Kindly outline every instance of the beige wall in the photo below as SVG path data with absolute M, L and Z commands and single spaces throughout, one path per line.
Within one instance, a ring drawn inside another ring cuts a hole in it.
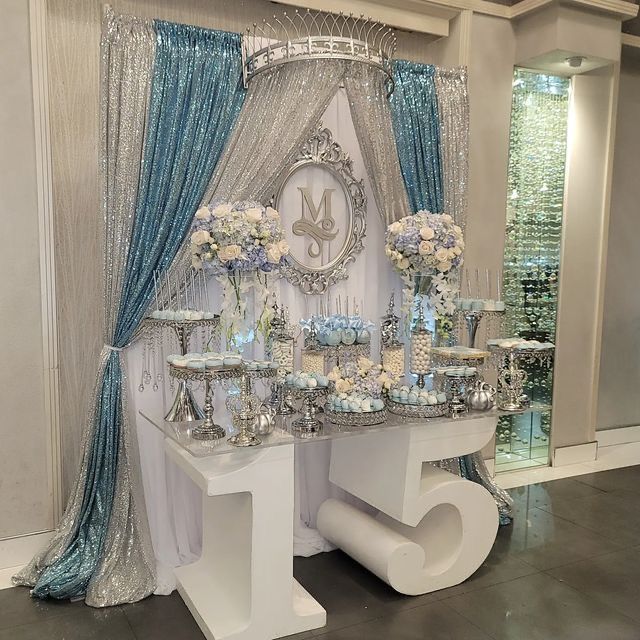
M 0 59 L 0 247 L 0 347 L 5 364 L 0 369 L 0 404 L 2 411 L 0 424 L 0 539 L 53 528 L 53 520 L 47 444 L 49 426 L 45 420 L 38 224 L 34 123 L 32 99 L 28 0 L 3 0 L 0 24 L 0 39 L 4 52 Z
M 551 442 L 554 449 L 595 440 L 596 417 L 602 321 L 602 310 L 609 212 L 609 195 L 612 151 L 610 139 L 615 123 L 615 102 L 617 94 L 617 63 L 574 77 L 571 95 L 563 225 L 554 380 L 554 405 Z
M 637 289 L 638 274 L 640 274 L 640 219 L 639 214 L 640 192 L 640 128 L 637 123 L 640 112 L 640 53 L 623 47 L 619 89 L 608 252 L 597 421 L 597 429 L 607 429 L 640 424 L 640 294 Z
M 472 270 L 490 268 L 493 272 L 502 271 L 506 214 L 507 176 L 511 103 L 515 46 L 515 39 L 511 22 L 502 19 L 477 14 L 473 16 L 468 67 L 468 75 L 470 106 L 469 206 L 467 228 L 467 243 L 465 257 L 466 267 Z

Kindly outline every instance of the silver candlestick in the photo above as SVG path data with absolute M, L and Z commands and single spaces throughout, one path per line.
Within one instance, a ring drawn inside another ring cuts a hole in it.
M 297 397 L 302 398 L 301 417 L 292 422 L 292 429 L 303 437 L 309 437 L 318 433 L 322 428 L 322 422 L 316 418 L 318 411 L 316 403 L 319 399 L 324 397 L 328 391 L 326 387 L 304 388 L 300 389 L 296 388 L 288 387 L 293 395 Z
M 241 447 L 248 447 L 260 445 L 262 441 L 253 433 L 252 429 L 256 419 L 260 402 L 259 398 L 253 394 L 249 376 L 244 372 L 240 380 L 240 393 L 236 400 L 236 411 L 233 411 L 233 419 L 234 425 L 239 429 L 239 433 L 229 438 L 228 442 L 234 446 Z

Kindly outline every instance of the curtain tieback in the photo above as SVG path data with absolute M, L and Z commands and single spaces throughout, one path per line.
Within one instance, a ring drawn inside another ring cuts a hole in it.
M 124 348 L 120 348 L 113 346 L 105 344 L 104 343 L 103 348 L 114 352 L 119 352 L 123 351 Z

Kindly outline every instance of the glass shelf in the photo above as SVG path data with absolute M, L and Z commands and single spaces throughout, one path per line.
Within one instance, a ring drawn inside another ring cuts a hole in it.
M 430 425 L 449 423 L 452 430 L 462 422 L 481 417 L 499 417 L 505 415 L 515 415 L 496 410 L 485 412 L 468 412 L 455 419 L 444 417 L 425 419 L 406 418 L 389 413 L 389 418 L 385 423 L 368 427 L 348 427 L 334 424 L 325 419 L 321 431 L 311 436 L 302 436 L 296 433 L 292 433 L 291 424 L 298 416 L 277 417 L 274 431 L 269 436 L 259 436 L 263 444 L 248 449 L 255 452 L 263 448 L 293 444 L 303 444 L 324 441 L 346 437 L 355 437 L 380 431 L 397 430 L 422 425 L 426 427 Z M 242 451 L 242 449 L 228 444 L 227 439 L 204 441 L 194 439 L 191 434 L 193 428 L 199 425 L 202 421 L 179 423 L 165 421 L 159 407 L 157 412 L 142 409 L 139 413 L 142 417 L 156 428 L 167 438 L 173 441 L 194 457 L 201 458 Z M 533 406 L 516 415 L 521 415 L 549 410 L 547 406 Z M 232 427 L 224 425 L 228 438 L 237 433 Z M 324 420 L 322 414 L 317 414 L 318 419 Z

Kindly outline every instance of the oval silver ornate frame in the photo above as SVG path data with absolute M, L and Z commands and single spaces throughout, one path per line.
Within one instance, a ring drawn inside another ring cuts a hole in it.
M 287 256 L 285 263 L 280 269 L 280 273 L 292 284 L 299 287 L 307 295 L 324 294 L 331 285 L 348 278 L 347 268 L 364 248 L 363 241 L 366 235 L 366 199 L 363 180 L 358 180 L 353 173 L 353 163 L 349 156 L 333 138 L 332 132 L 320 125 L 315 134 L 304 144 L 290 169 L 285 173 L 278 186 L 274 198 L 274 206 L 278 211 L 283 190 L 292 175 L 304 166 L 319 165 L 334 175 L 342 186 L 349 204 L 348 219 L 349 226 L 344 243 L 337 257 L 325 265 L 314 267 L 303 264 L 292 256 Z

